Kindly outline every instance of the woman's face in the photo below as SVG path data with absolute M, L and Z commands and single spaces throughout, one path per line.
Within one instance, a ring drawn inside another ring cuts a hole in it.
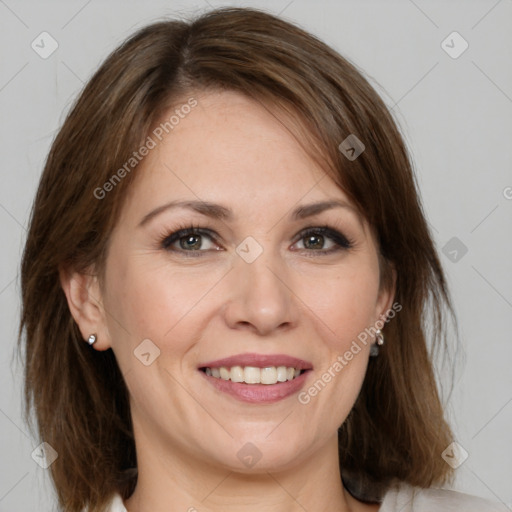
M 137 447 L 160 455 L 166 453 L 238 471 L 254 471 L 292 467 L 335 442 L 337 431 L 353 406 L 365 376 L 371 341 L 352 343 L 390 307 L 392 296 L 379 290 L 379 267 L 376 247 L 368 226 L 334 182 L 311 160 L 288 130 L 260 105 L 232 91 L 194 96 L 199 101 L 172 129 L 159 140 L 135 170 L 137 176 L 110 242 L 101 297 L 106 314 L 98 349 L 112 347 L 129 388 Z M 175 233 L 193 226 L 198 231 Z

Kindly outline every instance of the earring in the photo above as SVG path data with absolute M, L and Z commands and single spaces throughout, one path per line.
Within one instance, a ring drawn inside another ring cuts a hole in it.
M 96 334 L 91 334 L 88 339 L 88 342 L 91 346 L 96 342 L 97 338 Z
M 378 356 L 379 352 L 379 347 L 383 345 L 384 343 L 384 337 L 380 329 L 376 330 L 376 342 L 370 346 L 370 356 L 374 357 Z

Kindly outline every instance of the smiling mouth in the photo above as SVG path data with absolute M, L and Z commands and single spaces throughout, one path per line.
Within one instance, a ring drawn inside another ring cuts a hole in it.
M 309 370 L 283 366 L 271 366 L 262 368 L 253 366 L 234 366 L 230 367 L 223 366 L 219 367 L 203 367 L 198 369 L 204 372 L 207 376 L 237 383 L 271 385 L 294 380 L 302 374 Z

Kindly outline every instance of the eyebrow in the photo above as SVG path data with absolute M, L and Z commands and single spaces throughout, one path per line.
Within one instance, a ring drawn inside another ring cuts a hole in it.
M 163 212 L 173 209 L 178 208 L 190 209 L 206 216 L 220 220 L 227 221 L 233 220 L 234 215 L 231 209 L 215 203 L 205 201 L 193 200 L 180 200 L 169 202 L 156 208 L 145 215 L 139 224 L 139 228 L 145 225 L 151 220 Z M 347 203 L 341 200 L 329 200 L 300 206 L 293 210 L 290 216 L 292 220 L 299 220 L 319 214 L 327 210 L 340 207 L 352 210 L 357 214 L 357 210 Z

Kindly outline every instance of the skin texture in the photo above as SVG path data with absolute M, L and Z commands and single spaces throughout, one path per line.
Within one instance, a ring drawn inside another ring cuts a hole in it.
M 353 499 L 342 487 L 338 466 L 337 431 L 354 404 L 366 373 L 370 344 L 365 347 L 307 404 L 301 404 L 296 394 L 273 404 L 245 404 L 215 389 L 198 370 L 200 363 L 241 353 L 286 354 L 309 361 L 313 367 L 303 389 L 307 389 L 347 350 L 360 332 L 371 326 L 392 306 L 393 290 L 379 290 L 379 269 L 376 245 L 368 225 L 360 218 L 345 195 L 308 156 L 287 128 L 262 106 L 235 92 L 195 94 L 199 104 L 144 158 L 110 241 L 103 282 L 89 275 L 73 274 L 62 282 L 73 315 L 85 339 L 97 332 L 96 350 L 113 349 L 129 389 L 140 477 L 134 494 L 125 502 L 128 512 L 208 511 L 269 511 L 378 510 Z M 173 200 L 198 200 L 219 203 L 233 211 L 233 220 L 214 219 L 185 208 L 166 209 L 140 227 L 141 220 L 152 210 Z M 213 230 L 215 239 L 204 236 L 192 241 L 201 250 L 184 250 L 177 240 L 174 251 L 162 248 L 161 241 L 169 234 L 190 224 Z M 327 236 L 308 245 L 309 237 L 298 236 L 302 229 L 328 225 L 353 240 L 353 247 L 323 254 L 337 244 Z M 335 207 L 303 220 L 292 220 L 289 213 L 298 206 L 333 199 L 343 200 L 349 207 Z M 253 263 L 246 263 L 235 250 L 247 236 L 253 237 L 264 251 Z M 160 349 L 160 355 L 147 367 L 134 356 L 134 350 L 147 338 Z M 250 469 L 236 455 L 248 442 L 256 446 L 262 458 Z

